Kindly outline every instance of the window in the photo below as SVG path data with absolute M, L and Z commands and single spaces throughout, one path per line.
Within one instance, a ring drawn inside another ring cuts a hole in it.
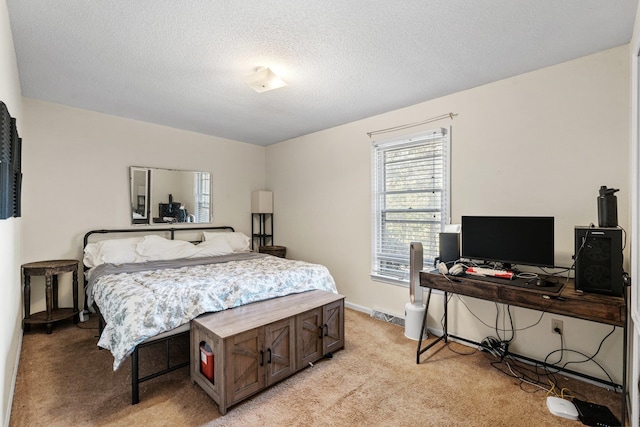
M 395 283 L 407 283 L 409 276 L 409 248 L 411 242 L 421 242 L 423 246 L 425 267 L 432 264 L 439 251 L 438 234 L 449 220 L 449 149 L 450 143 L 448 130 L 443 128 L 399 139 L 377 142 L 373 143 L 373 188 L 372 277 Z
M 196 223 L 207 223 L 211 221 L 210 216 L 210 173 L 195 172 L 194 176 L 195 198 L 196 198 L 195 202 L 196 210 L 194 213 Z

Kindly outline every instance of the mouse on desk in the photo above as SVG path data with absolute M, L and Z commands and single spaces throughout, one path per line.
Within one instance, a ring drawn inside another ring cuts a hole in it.
M 541 287 L 549 287 L 554 285 L 555 284 L 542 278 L 538 278 L 535 283 L 536 286 Z

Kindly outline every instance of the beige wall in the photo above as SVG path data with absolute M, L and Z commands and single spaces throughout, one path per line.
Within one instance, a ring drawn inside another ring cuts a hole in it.
M 367 132 L 420 121 L 451 112 L 459 114 L 454 120 L 445 120 L 405 131 L 411 133 L 440 126 L 452 126 L 452 223 L 459 223 L 461 215 L 549 215 L 555 217 L 556 265 L 571 266 L 574 225 L 598 224 L 596 199 L 600 185 L 618 188 L 619 224 L 629 228 L 629 68 L 628 46 L 621 47 L 402 109 L 280 143 L 267 148 L 267 185 L 274 193 L 276 243 L 287 246 L 290 257 L 312 260 L 327 265 L 335 277 L 339 291 L 355 306 L 403 315 L 408 296 L 408 289 L 370 280 L 371 224 L 370 141 Z M 538 358 L 561 346 L 558 337 L 550 333 L 551 317 L 563 319 L 567 346 L 591 355 L 611 328 L 554 315 L 544 315 L 538 327 L 519 332 L 512 349 Z M 475 340 L 495 334 L 492 329 L 481 325 L 455 297 L 450 318 L 453 333 Z M 607 341 L 598 360 L 605 362 L 614 378 L 621 382 L 621 332 L 617 331 Z M 489 325 L 494 325 L 495 308 L 493 304 L 465 298 L 471 310 Z M 538 321 L 540 313 L 522 309 L 513 309 L 516 328 L 524 328 Z M 439 295 L 430 307 L 429 326 L 439 330 L 442 300 Z M 592 366 L 572 365 L 576 368 L 602 378 L 602 373 Z M 397 132 L 384 137 L 401 135 Z
M 230 225 L 250 235 L 250 192 L 263 188 L 265 179 L 265 148 L 258 146 L 165 127 L 31 99 L 24 98 L 23 167 L 23 262 L 61 258 L 81 259 L 82 241 L 85 232 L 94 229 L 131 227 L 129 184 L 129 167 L 135 165 L 211 172 L 212 182 L 213 225 Z M 44 287 L 37 284 L 43 281 L 41 277 L 33 277 L 32 282 L 32 311 L 44 310 Z M 60 292 L 61 304 L 71 304 L 70 286 L 63 284 L 71 278 L 62 276 Z
M 632 101 L 630 130 L 631 134 L 630 142 L 632 155 L 630 159 L 631 167 L 631 175 L 630 179 L 633 196 L 631 200 L 632 228 L 630 235 L 631 243 L 631 278 L 637 278 L 640 273 L 640 260 L 638 256 L 640 239 L 639 219 L 640 207 L 640 197 L 638 193 L 640 186 L 640 152 L 639 148 L 640 114 L 639 100 L 640 90 L 640 63 L 639 59 L 640 45 L 640 6 L 636 12 L 635 22 L 629 55 L 631 62 L 632 73 L 631 78 L 630 94 Z M 629 346 L 630 350 L 629 385 L 630 417 L 631 425 L 635 427 L 640 426 L 640 296 L 639 292 L 640 288 L 638 280 L 631 280 L 631 296 L 630 300 L 631 314 L 629 327 L 631 331 Z
M 10 413 L 13 390 L 22 335 L 21 324 L 22 317 L 20 279 L 20 237 L 22 220 L 18 218 L 11 218 L 6 220 L 0 220 L 0 276 L 3 289 L 0 301 L 0 375 L 3 379 L 0 388 L 0 425 L 8 425 Z M 22 112 L 22 100 L 20 94 L 20 86 L 15 55 L 6 2 L 0 0 L 0 100 L 6 104 L 11 115 L 17 119 L 17 125 L 19 133 L 23 131 Z

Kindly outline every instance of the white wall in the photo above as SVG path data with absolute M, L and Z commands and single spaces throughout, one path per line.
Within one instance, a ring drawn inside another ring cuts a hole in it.
M 265 151 L 264 147 L 189 132 L 46 102 L 24 98 L 23 167 L 23 262 L 61 258 L 81 259 L 82 241 L 85 232 L 94 229 L 131 227 L 129 166 L 145 166 L 210 172 L 212 181 L 213 225 L 230 225 L 250 235 L 250 204 L 251 192 L 265 187 Z M 41 277 L 33 277 L 32 282 L 32 311 L 44 310 L 44 288 Z M 60 304 L 71 305 L 70 277 L 61 276 Z
M 280 143 L 267 148 L 267 185 L 274 193 L 276 244 L 287 246 L 288 256 L 326 264 L 335 277 L 339 291 L 346 296 L 349 303 L 401 315 L 408 300 L 408 289 L 370 280 L 371 224 L 370 141 L 367 132 L 420 121 L 452 112 L 460 114 L 452 121 L 448 119 L 408 130 L 406 134 L 441 126 L 452 126 L 452 222 L 459 223 L 461 215 L 549 215 L 555 217 L 556 265 L 571 266 L 574 225 L 598 224 L 596 199 L 600 185 L 618 188 L 619 224 L 628 230 L 629 220 L 629 45 L 614 49 L 363 120 Z M 555 315 L 545 315 L 539 327 L 518 333 L 512 349 L 536 357 L 542 357 L 560 346 L 557 336 L 550 333 L 550 317 L 563 319 L 567 346 L 591 355 L 611 328 Z M 494 334 L 491 328 L 483 327 L 455 297 L 451 306 L 451 332 L 476 340 Z M 598 360 L 603 361 L 617 381 L 621 381 L 621 332 L 617 331 L 607 341 Z M 493 304 L 465 298 L 472 311 L 490 325 L 494 323 L 495 309 Z M 539 312 L 514 308 L 516 328 L 523 328 L 538 321 Z M 430 307 L 429 326 L 439 330 L 442 300 L 438 296 Z M 603 377 L 602 373 L 592 366 L 574 365 L 575 369 Z
M 11 218 L 6 220 L 0 220 L 0 276 L 2 280 L 2 296 L 0 300 L 0 375 L 3 379 L 0 389 L 0 425 L 8 424 L 22 335 L 21 325 L 22 315 L 22 305 L 20 279 L 20 237 L 22 220 L 18 218 Z M 22 102 L 14 46 L 10 27 L 6 1 L 0 1 L 0 98 L 7 106 L 11 115 L 15 117 L 19 134 L 23 131 L 22 114 Z

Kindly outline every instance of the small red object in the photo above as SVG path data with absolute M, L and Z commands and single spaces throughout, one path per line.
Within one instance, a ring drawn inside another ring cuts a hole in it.
M 210 382 L 214 383 L 214 356 L 212 350 L 208 344 L 204 343 L 200 345 L 201 365 L 201 372 Z

